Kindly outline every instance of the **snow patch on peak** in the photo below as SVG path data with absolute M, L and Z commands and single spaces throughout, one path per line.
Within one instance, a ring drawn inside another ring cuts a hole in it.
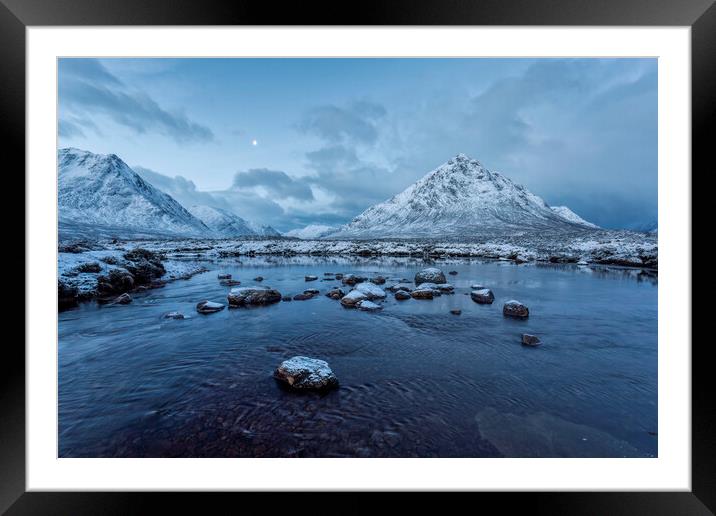
M 333 226 L 317 224 L 310 224 L 303 228 L 295 229 L 289 231 L 285 233 L 285 236 L 308 240 L 313 239 L 317 239 L 329 235 L 339 229 Z
M 230 237 L 257 236 L 257 234 L 244 219 L 226 210 L 220 208 L 203 205 L 193 205 L 188 208 L 189 212 L 209 227 L 218 237 Z

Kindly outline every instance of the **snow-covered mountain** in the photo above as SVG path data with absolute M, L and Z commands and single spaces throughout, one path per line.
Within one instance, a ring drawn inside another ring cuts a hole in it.
M 115 154 L 101 155 L 73 148 L 58 149 L 58 212 L 61 233 L 64 228 L 71 232 L 73 227 L 90 228 L 102 233 L 120 236 L 147 235 L 172 236 L 206 236 L 211 233 L 208 227 L 167 194 L 159 190 L 144 180 Z
M 187 209 L 191 214 L 201 221 L 219 237 L 224 237 L 228 238 L 233 237 L 256 236 L 257 234 L 244 219 L 226 210 L 219 208 L 203 205 L 192 205 Z
M 552 206 L 551 209 L 560 216 L 565 219 L 573 223 L 592 228 L 598 229 L 599 226 L 585 220 L 570 209 L 566 206 Z
M 429 173 L 402 192 L 382 203 L 372 206 L 327 238 L 417 238 L 462 237 L 547 230 L 571 230 L 588 229 L 582 225 L 574 223 L 557 214 L 539 197 L 499 173 L 488 170 L 477 161 L 460 154 Z
M 281 233 L 269 225 L 264 225 L 250 221 L 247 221 L 248 225 L 257 236 L 270 237 L 280 237 Z
M 289 231 L 284 234 L 285 236 L 303 239 L 317 239 L 331 234 L 337 231 L 338 227 L 318 224 L 310 224 L 303 228 L 295 229 Z

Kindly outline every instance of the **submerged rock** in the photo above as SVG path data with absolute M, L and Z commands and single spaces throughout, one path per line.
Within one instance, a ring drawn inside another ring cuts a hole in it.
M 205 300 L 200 302 L 196 306 L 196 312 L 203 314 L 208 314 L 218 312 L 224 309 L 226 305 L 219 303 L 214 302 Z
M 367 299 L 367 296 L 363 293 L 357 290 L 353 290 L 341 298 L 341 304 L 345 307 L 351 308 L 355 308 L 355 305 L 359 302 Z
M 321 292 L 317 289 L 313 289 L 307 289 L 302 293 L 314 296 L 319 294 Z
M 454 271 L 449 271 L 449 273 L 447 274 L 452 275 L 457 275 L 458 273 L 459 272 L 452 270 Z
M 292 301 L 292 297 L 290 296 L 283 296 L 281 301 L 288 302 Z
M 522 338 L 521 340 L 523 345 L 530 346 L 539 346 L 541 343 L 541 341 L 537 336 L 529 334 L 522 334 Z
M 399 290 L 395 292 L 394 296 L 396 300 L 406 300 L 411 299 L 411 293 L 407 291 L 401 290 Z
M 227 279 L 223 280 L 220 280 L 220 284 L 223 286 L 237 286 L 241 284 L 241 281 L 232 279 Z
M 232 278 L 232 275 L 228 273 L 219 273 L 216 277 L 220 280 L 228 280 Z
M 293 389 L 302 390 L 324 390 L 337 387 L 338 380 L 326 361 L 302 356 L 294 356 L 280 364 L 274 373 L 274 377 L 278 380 L 284 382 Z
M 253 286 L 255 287 L 239 287 L 231 290 L 227 297 L 230 306 L 234 307 L 238 306 L 259 305 L 264 305 L 279 302 L 282 298 L 281 293 L 274 289 L 267 287 Z
M 114 303 L 119 304 L 128 304 L 132 302 L 132 300 L 131 296 L 127 293 L 124 293 L 115 299 Z
M 432 268 L 427 268 L 420 271 L 415 275 L 415 284 L 419 285 L 422 283 L 446 283 L 446 279 L 444 273 L 439 269 L 431 267 Z
M 454 309 L 450 310 L 450 313 L 454 315 L 461 315 L 461 312 L 463 312 L 459 309 Z
M 77 305 L 79 298 L 79 290 L 77 287 L 68 285 L 67 283 L 61 280 L 58 280 L 58 305 L 60 309 L 69 308 L 69 307 Z
M 529 311 L 527 307 L 521 303 L 515 300 L 510 300 L 505 303 L 503 307 L 503 315 L 510 317 L 524 319 L 528 318 L 529 314 Z
M 489 289 L 482 289 L 478 290 L 475 290 L 470 293 L 472 300 L 480 304 L 492 304 L 494 301 L 494 296 L 493 292 Z
M 306 275 L 305 277 L 305 281 L 314 281 L 318 279 L 318 277 L 314 275 Z
M 379 287 L 372 283 L 368 282 L 364 282 L 357 285 L 355 289 L 365 295 L 367 299 L 371 300 L 378 299 L 383 299 L 386 297 L 386 293 Z
M 261 276 L 257 276 L 258 277 L 254 278 L 254 281 L 261 282 L 265 279 Z
M 345 296 L 345 292 L 341 289 L 339 288 L 335 288 L 326 293 L 326 296 L 330 298 L 335 300 L 339 300 L 343 297 Z
M 307 300 L 311 299 L 315 297 L 315 295 L 306 293 L 303 293 L 293 296 L 293 300 Z
M 371 301 L 366 299 L 366 300 L 359 301 L 356 305 L 357 308 L 364 311 L 377 311 L 382 309 L 382 306 Z
M 174 311 L 166 313 L 163 317 L 166 319 L 173 319 L 178 320 L 185 319 L 185 317 L 182 313 L 175 311 Z

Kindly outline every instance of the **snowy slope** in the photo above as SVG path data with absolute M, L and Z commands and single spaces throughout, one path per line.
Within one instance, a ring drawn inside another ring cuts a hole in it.
M 416 238 L 461 237 L 543 230 L 573 230 L 581 227 L 556 214 L 542 199 L 498 173 L 489 171 L 478 162 L 460 153 L 454 158 L 432 171 L 402 192 L 385 202 L 372 206 L 328 238 Z
M 219 208 L 203 205 L 193 205 L 188 208 L 189 212 L 207 226 L 219 237 L 230 237 L 257 236 L 257 234 L 244 219 L 226 210 Z
M 252 221 L 247 221 L 247 223 L 251 229 L 255 234 L 259 236 L 270 237 L 280 237 L 281 233 L 269 225 L 263 225 L 256 223 Z
M 170 196 L 147 183 L 119 158 L 115 154 L 101 155 L 72 148 L 58 149 L 58 209 L 60 229 L 73 227 L 94 228 L 98 231 L 107 230 L 118 236 L 138 234 L 151 234 L 171 237 L 178 236 L 207 236 L 210 232 L 209 228 L 190 213 Z
M 331 226 L 316 224 L 311 224 L 303 228 L 291 230 L 285 233 L 285 236 L 303 239 L 316 239 L 330 234 L 336 232 L 338 228 Z
M 599 226 L 585 220 L 578 215 L 566 206 L 552 206 L 551 209 L 557 214 L 563 218 L 573 223 L 581 225 L 592 228 L 598 228 Z

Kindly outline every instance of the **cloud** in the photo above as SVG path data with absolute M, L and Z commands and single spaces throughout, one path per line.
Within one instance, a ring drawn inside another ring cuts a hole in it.
M 213 141 L 214 137 L 213 132 L 207 127 L 191 120 L 183 113 L 173 112 L 163 108 L 151 97 L 142 91 L 130 88 L 110 72 L 97 60 L 89 59 L 63 58 L 59 62 L 59 96 L 61 120 L 65 119 L 64 126 L 65 136 L 78 135 L 77 129 L 82 130 L 81 125 L 76 123 L 67 125 L 67 115 L 73 114 L 82 120 L 93 119 L 99 116 L 107 117 L 117 124 L 124 126 L 139 134 L 154 132 L 170 137 L 178 143 L 201 142 Z
M 278 199 L 284 199 L 291 198 L 302 201 L 310 201 L 314 199 L 312 191 L 309 185 L 299 180 L 294 179 L 284 172 L 266 169 L 251 169 L 247 171 L 236 173 L 233 180 L 232 189 L 237 190 L 244 190 L 249 189 L 263 191 L 268 195 Z
M 328 142 L 335 143 L 341 142 L 370 144 L 375 142 L 378 136 L 376 122 L 387 114 L 385 108 L 381 105 L 367 101 L 357 101 L 344 108 L 334 105 L 324 105 L 315 107 L 307 111 L 296 127 L 303 132 L 315 135 Z

